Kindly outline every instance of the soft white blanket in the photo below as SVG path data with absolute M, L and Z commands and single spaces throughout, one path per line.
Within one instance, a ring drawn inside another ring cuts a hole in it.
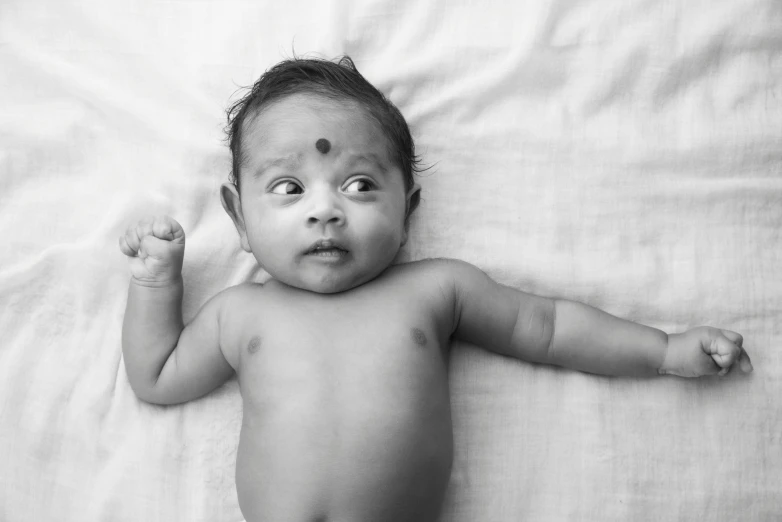
M 330 0 L 320 2 L 7 0 L 0 5 L 0 461 L 0 521 L 240 521 L 232 480 L 242 408 L 235 379 L 203 399 L 176 408 L 142 404 L 130 390 L 121 357 L 120 332 L 129 275 L 116 239 L 127 226 L 148 213 L 170 213 L 187 231 L 185 316 L 189 319 L 206 299 L 226 286 L 264 277 L 240 248 L 231 223 L 219 205 L 218 188 L 229 172 L 228 151 L 222 142 L 223 108 L 264 70 L 290 54 L 351 55 L 365 76 L 390 96 L 408 118 L 424 159 L 434 167 L 419 178 L 424 193 L 403 258 L 454 257 L 473 262 L 502 283 L 543 295 L 580 300 L 624 317 L 674 332 L 705 323 L 742 332 L 756 372 L 691 381 L 670 377 L 646 380 L 605 378 L 505 359 L 472 346 L 455 345 L 451 365 L 457 455 L 442 522 L 734 520 L 779 520 L 782 515 L 782 13 L 778 0 L 692 2 L 687 0 L 442 2 Z

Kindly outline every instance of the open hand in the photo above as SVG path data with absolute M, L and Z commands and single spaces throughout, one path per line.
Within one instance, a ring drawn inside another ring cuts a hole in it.
M 662 366 L 659 370 L 659 374 L 671 374 L 683 377 L 698 377 L 706 375 L 725 375 L 736 365 L 745 373 L 751 372 L 753 368 L 747 352 L 743 348 L 743 337 L 735 332 L 709 327 L 697 327 L 682 333 L 669 335 L 667 352 Z
M 124 235 L 119 238 L 120 251 L 128 257 L 132 275 L 139 283 L 152 285 L 168 283 L 180 278 L 185 246 L 185 233 L 179 222 L 168 216 L 156 216 L 142 219 L 139 223 L 128 228 Z

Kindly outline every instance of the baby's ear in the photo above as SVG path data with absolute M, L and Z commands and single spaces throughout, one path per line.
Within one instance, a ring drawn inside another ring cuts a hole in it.
M 221 202 L 224 209 L 231 218 L 239 234 L 241 247 L 247 252 L 251 252 L 244 220 L 241 207 L 241 200 L 239 192 L 236 186 L 231 183 L 224 183 L 221 187 Z
M 420 200 L 420 192 L 421 188 L 419 184 L 415 183 L 411 189 L 407 192 L 406 199 L 405 227 L 407 229 L 408 222 L 410 217 L 414 211 L 418 207 Z

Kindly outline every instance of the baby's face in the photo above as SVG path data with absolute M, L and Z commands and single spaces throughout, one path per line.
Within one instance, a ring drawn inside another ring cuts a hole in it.
M 261 266 L 274 278 L 288 285 L 320 293 L 340 292 L 360 285 L 374 278 L 390 265 L 406 238 L 404 225 L 407 201 L 418 189 L 417 185 L 406 194 L 402 172 L 389 158 L 386 139 L 377 124 L 354 104 L 298 94 L 289 96 L 266 108 L 261 115 L 246 122 L 242 143 L 245 161 L 240 173 L 241 194 L 230 184 L 223 185 L 223 203 L 239 231 L 242 247 L 253 254 Z

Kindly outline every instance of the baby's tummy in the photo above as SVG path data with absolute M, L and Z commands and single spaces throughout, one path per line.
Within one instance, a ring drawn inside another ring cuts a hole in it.
M 430 522 L 436 519 L 448 483 L 453 455 L 452 427 L 447 382 L 430 383 L 426 395 L 407 389 L 395 394 L 374 394 L 369 390 L 362 396 L 329 393 L 319 396 L 305 393 L 295 394 L 288 402 L 259 410 L 246 400 L 236 468 L 236 481 L 240 505 L 247 522 L 382 522 L 389 521 Z

